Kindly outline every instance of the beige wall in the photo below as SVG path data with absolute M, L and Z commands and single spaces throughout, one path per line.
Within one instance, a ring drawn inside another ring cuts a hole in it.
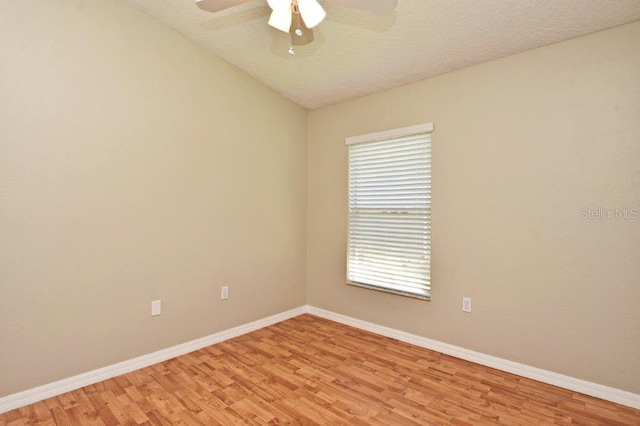
M 305 304 L 307 112 L 122 1 L 0 1 L 0 397 L 164 348 Z M 163 316 L 150 318 L 150 302 L 159 297 L 163 302 Z M 220 285 L 230 285 L 230 300 L 220 301 Z
M 167 347 L 305 304 L 310 304 L 463 347 L 640 394 L 640 220 L 583 220 L 581 208 L 640 208 L 640 23 L 480 65 L 383 93 L 308 113 L 139 11 L 119 1 L 25 1 L 0 2 L 0 397 Z M 434 121 L 434 250 L 432 302 L 426 302 L 345 286 L 346 176 L 345 136 Z M 163 299 L 163 316 L 150 318 L 150 300 Z M 473 314 L 460 312 L 461 296 L 473 297 Z M 219 301 L 220 285 L 230 285 L 231 299 Z
M 308 304 L 495 356 L 640 394 L 640 219 L 583 220 L 581 209 L 640 208 L 640 22 L 494 61 L 420 82 L 415 84 L 310 112 L 307 296 Z M 345 285 L 347 175 L 345 137 L 414 124 L 433 121 L 433 228 L 432 301 L 426 302 Z M 461 297 L 473 297 L 473 313 L 461 312 Z

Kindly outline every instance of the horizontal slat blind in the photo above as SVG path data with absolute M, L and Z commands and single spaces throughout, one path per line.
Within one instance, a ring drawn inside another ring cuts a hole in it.
M 431 196 L 431 133 L 420 133 L 386 139 L 381 141 L 349 144 L 349 215 L 348 278 L 350 283 L 429 299 L 430 289 Z

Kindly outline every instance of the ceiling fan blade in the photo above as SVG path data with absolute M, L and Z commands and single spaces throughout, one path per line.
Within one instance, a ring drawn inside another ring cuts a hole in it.
M 338 4 L 347 7 L 359 9 L 369 12 L 377 14 L 389 14 L 396 8 L 397 4 L 397 0 L 327 0 L 333 3 Z
M 199 8 L 206 11 L 214 13 L 234 6 L 248 2 L 249 0 L 196 0 L 196 3 Z

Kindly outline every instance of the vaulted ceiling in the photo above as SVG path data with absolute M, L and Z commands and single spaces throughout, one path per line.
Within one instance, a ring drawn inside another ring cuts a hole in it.
M 328 16 L 315 30 L 315 41 L 309 45 L 297 47 L 295 56 L 288 55 L 290 36 L 267 25 L 270 10 L 265 0 L 254 0 L 214 14 L 200 10 L 193 0 L 125 0 L 209 50 L 305 108 L 313 109 L 399 86 L 479 63 L 635 21 L 640 20 L 640 0 L 400 0 L 397 9 L 390 15 L 378 16 L 323 1 Z

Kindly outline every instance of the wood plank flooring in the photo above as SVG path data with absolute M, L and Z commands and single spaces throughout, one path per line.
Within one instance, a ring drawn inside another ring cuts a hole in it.
M 0 426 L 28 424 L 55 425 L 109 425 L 130 424 L 153 425 L 183 424 L 187 425 L 288 424 L 466 425 L 485 424 L 528 425 L 557 424 L 604 425 L 640 425 L 640 411 L 502 372 L 309 315 L 303 315 L 295 318 L 183 356 L 0 415 Z

